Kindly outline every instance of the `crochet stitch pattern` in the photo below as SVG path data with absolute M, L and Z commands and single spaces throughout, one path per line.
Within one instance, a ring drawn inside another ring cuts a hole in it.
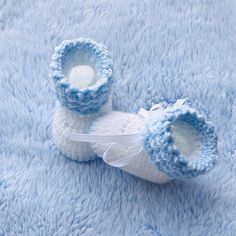
M 108 101 L 110 93 L 110 89 L 112 82 L 113 71 L 113 67 L 111 57 L 106 47 L 93 41 L 89 39 L 80 38 L 80 39 L 71 40 L 67 40 L 63 42 L 60 46 L 56 47 L 55 52 L 52 58 L 52 62 L 50 66 L 51 70 L 51 78 L 54 83 L 57 97 L 61 104 L 65 107 L 73 111 L 79 112 L 81 114 L 90 114 L 98 112 L 103 105 Z M 96 77 L 97 80 L 95 84 L 89 87 L 82 89 L 77 88 L 70 84 L 66 76 L 64 71 L 65 67 L 65 63 L 69 60 L 71 56 L 79 52 L 79 55 L 84 55 L 88 56 L 90 62 L 93 62 L 95 69 L 97 73 Z
M 194 177 L 203 174 L 212 168 L 216 164 L 217 150 L 217 137 L 214 131 L 214 129 L 210 122 L 206 121 L 202 115 L 199 115 L 197 111 L 193 109 L 183 107 L 166 113 L 162 119 L 157 122 L 148 123 L 143 133 L 144 141 L 144 147 L 149 156 L 151 162 L 161 171 L 162 171 L 172 178 L 185 178 Z M 196 159 L 191 160 L 185 157 L 177 148 L 174 143 L 172 124 L 177 121 L 184 122 L 188 124 L 198 133 L 203 145 L 203 149 L 199 157 Z

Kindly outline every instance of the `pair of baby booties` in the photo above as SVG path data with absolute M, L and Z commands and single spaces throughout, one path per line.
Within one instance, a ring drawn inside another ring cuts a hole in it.
M 211 124 L 199 112 L 185 104 L 184 99 L 177 100 L 175 104 L 168 105 L 156 104 L 148 111 L 142 109 L 136 114 L 112 111 L 111 96 L 111 88 L 113 80 L 113 65 L 109 51 L 105 46 L 88 39 L 81 38 L 74 40 L 65 40 L 60 46 L 56 47 L 50 67 L 51 71 L 51 77 L 54 83 L 57 98 L 52 128 L 53 136 L 56 145 L 66 156 L 79 161 L 86 161 L 101 157 L 109 165 L 120 168 L 136 176 L 155 183 L 165 183 L 173 179 L 178 179 L 194 177 L 205 173 L 215 165 L 217 156 L 217 137 Z

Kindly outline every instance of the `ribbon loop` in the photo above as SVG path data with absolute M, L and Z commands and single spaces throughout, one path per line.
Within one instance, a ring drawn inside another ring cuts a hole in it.
M 183 106 L 186 102 L 186 98 L 182 99 L 178 99 L 175 103 L 174 105 L 177 106 Z
M 109 164 L 110 166 L 117 167 L 123 167 L 127 165 L 137 158 L 139 155 L 143 150 L 143 149 L 141 146 L 135 154 L 130 155 L 126 157 L 123 157 L 120 159 L 112 161 L 109 161 L 110 154 L 109 152 L 113 149 L 111 148 L 115 147 L 119 145 L 117 143 L 113 143 L 107 148 L 103 155 L 103 159 L 105 163 Z M 128 144 L 130 145 L 130 143 L 125 143 Z
M 163 103 L 157 103 L 159 104 L 155 104 L 149 109 L 151 110 L 147 110 L 143 108 L 140 108 L 139 113 L 138 111 L 138 115 L 142 116 L 143 118 L 148 119 L 151 113 L 152 112 L 158 110 L 162 110 L 166 108 Z M 178 107 L 182 106 L 186 103 L 186 99 L 188 98 L 185 98 L 181 99 L 177 99 L 175 103 L 168 106 L 166 107 Z
M 142 151 L 143 150 L 142 145 L 139 144 L 142 138 L 141 133 L 125 134 L 108 135 L 100 134 L 90 134 L 72 133 L 70 137 L 72 141 L 82 142 L 97 143 L 106 143 L 110 144 L 108 148 L 105 151 L 102 157 L 104 161 L 105 162 L 110 165 L 114 167 L 122 167 L 127 165 L 138 157 L 138 156 Z M 128 144 L 130 147 L 130 144 L 135 144 L 139 146 L 141 146 L 140 147 L 136 153 L 126 157 L 123 157 L 114 161 L 109 161 L 110 157 L 110 151 L 115 147 L 119 145 L 124 146 Z
M 99 143 L 119 143 L 136 142 L 140 140 L 141 136 L 141 134 L 140 133 L 126 134 L 105 135 L 103 134 L 88 134 L 76 133 L 72 133 L 71 136 L 71 140 L 74 141 L 80 142 Z

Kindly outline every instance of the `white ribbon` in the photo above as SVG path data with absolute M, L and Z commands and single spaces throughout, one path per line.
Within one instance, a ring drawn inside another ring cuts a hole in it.
M 86 134 L 76 133 L 72 133 L 71 136 L 71 140 L 80 142 L 103 143 L 126 143 L 135 142 L 139 140 L 140 138 L 140 133 L 126 134 L 105 135 L 103 134 Z
M 155 110 L 162 109 L 163 109 L 163 104 L 159 103 L 160 104 L 154 104 L 149 111 L 143 108 L 140 108 L 139 112 L 138 113 L 139 116 L 140 114 L 143 118 L 148 119 L 150 115 L 151 112 Z
M 114 167 L 122 167 L 127 165 L 133 161 L 133 160 L 137 159 L 139 155 L 143 150 L 142 140 L 142 136 L 141 133 L 125 134 L 106 135 L 102 134 L 88 134 L 76 133 L 72 133 L 70 137 L 70 139 L 73 141 L 91 143 L 106 143 L 110 144 L 108 148 L 105 151 L 102 157 L 104 161 L 105 162 L 110 165 Z M 110 151 L 115 147 L 119 145 L 123 146 L 132 144 L 130 145 L 134 144 L 140 147 L 137 152 L 133 154 L 126 157 L 124 157 L 114 161 L 109 161 Z M 152 106 L 150 110 L 148 111 L 143 108 L 139 109 L 138 115 L 142 116 L 143 118 L 148 119 L 152 111 L 160 109 L 163 110 L 164 108 L 163 104 L 159 103 L 161 104 L 156 104 Z M 181 106 L 185 103 L 186 99 L 180 99 L 176 101 L 176 102 L 173 106 Z
M 125 134 L 108 135 L 98 134 L 88 134 L 72 133 L 71 136 L 71 140 L 79 142 L 100 143 L 107 143 L 111 144 L 109 146 L 104 153 L 102 157 L 104 161 L 105 162 L 110 165 L 114 167 L 120 167 L 128 165 L 130 162 L 137 158 L 140 153 L 143 151 L 142 144 L 139 149 L 135 154 L 113 161 L 109 161 L 110 151 L 116 146 L 120 144 L 123 146 L 133 144 L 141 144 L 141 141 L 142 140 L 141 133 Z

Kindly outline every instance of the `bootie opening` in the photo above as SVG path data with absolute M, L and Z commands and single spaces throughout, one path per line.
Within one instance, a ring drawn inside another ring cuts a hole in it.
M 74 86 L 80 89 L 83 89 L 87 87 L 93 86 L 96 82 L 96 73 L 91 65 L 82 64 L 74 66 L 70 69 L 67 77 L 68 77 L 70 83 Z
M 94 51 L 90 49 L 89 51 L 85 45 L 84 48 L 81 44 L 81 46 L 77 48 L 72 52 L 66 53 L 69 55 L 65 55 L 66 61 L 64 58 L 63 73 L 68 80 L 69 83 L 73 86 L 79 89 L 84 89 L 93 86 L 101 80 L 102 80 L 103 75 L 102 74 L 102 68 L 99 68 L 99 64 L 97 59 L 96 61 L 96 55 L 94 55 Z
M 149 155 L 151 161 L 157 168 L 165 173 L 172 178 L 183 178 L 194 177 L 204 173 L 212 168 L 216 162 L 217 150 L 217 139 L 212 125 L 194 110 L 185 107 L 185 108 L 168 111 L 162 118 L 155 122 L 148 124 L 147 125 L 144 135 L 144 145 L 145 149 Z
M 174 144 L 179 152 L 186 158 L 190 160 L 193 160 L 198 158 L 202 151 L 203 147 L 202 139 L 202 135 L 191 125 L 187 122 L 180 119 L 176 121 L 175 121 L 172 126 L 172 136 L 174 143 Z
M 75 40 L 69 40 L 65 41 L 58 47 L 57 47 L 53 56 L 51 65 L 52 73 L 52 78 L 56 87 L 56 91 L 57 97 L 61 104 L 71 110 L 76 111 L 82 114 L 88 114 L 99 111 L 100 107 L 106 103 L 109 99 L 111 85 L 113 72 L 112 69 L 112 63 L 110 55 L 106 47 L 88 39 L 79 39 Z

